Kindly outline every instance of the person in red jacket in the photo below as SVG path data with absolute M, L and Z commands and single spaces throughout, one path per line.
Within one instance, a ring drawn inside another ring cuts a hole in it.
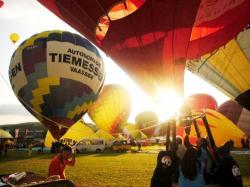
M 68 146 L 64 146 L 59 154 L 54 157 L 51 162 L 49 166 L 48 176 L 59 175 L 60 177 L 60 179 L 66 179 L 65 173 L 65 169 L 66 165 L 73 166 L 75 165 L 75 152 L 72 152 L 72 148 Z M 70 160 L 68 159 L 73 158 Z

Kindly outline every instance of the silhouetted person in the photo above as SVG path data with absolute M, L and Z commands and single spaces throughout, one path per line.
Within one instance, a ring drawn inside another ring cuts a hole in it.
M 142 150 L 141 149 L 141 143 L 138 141 L 137 140 L 138 151 Z
M 186 128 L 185 126 L 185 131 L 184 144 L 186 147 L 187 148 L 194 146 L 190 143 L 189 137 L 191 129 L 191 126 L 187 126 Z
M 151 187 L 172 187 L 172 178 L 175 172 L 175 168 L 173 166 L 172 154 L 171 151 L 160 151 L 157 157 L 157 164 L 152 177 L 151 180 Z
M 197 149 L 193 147 L 189 147 L 185 153 L 181 162 L 180 171 L 180 175 L 178 183 L 179 187 L 205 187 L 205 181 L 203 172 L 204 170 L 205 165 L 204 162 L 205 156 L 201 155 L 199 157 L 198 151 Z
M 218 174 L 219 180 L 221 187 L 243 187 L 242 178 L 239 166 L 238 164 L 230 154 L 230 150 L 233 148 L 234 142 L 231 140 L 227 142 L 222 146 L 217 149 L 217 153 L 219 157 L 220 161 L 219 163 Z

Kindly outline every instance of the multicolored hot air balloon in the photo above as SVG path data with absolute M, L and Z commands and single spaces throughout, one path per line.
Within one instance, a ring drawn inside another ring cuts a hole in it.
M 250 54 L 250 31 L 249 26 L 243 31 L 239 35 L 224 46 L 216 50 L 212 53 L 204 56 L 202 58 L 195 61 L 188 61 L 187 68 L 192 72 L 213 85 L 230 97 L 231 99 L 235 99 L 239 104 L 249 110 L 250 110 Z
M 103 61 L 96 47 L 87 40 L 79 35 L 68 32 L 60 31 L 46 31 L 35 35 L 24 41 L 16 50 L 12 56 L 9 71 L 9 76 L 12 87 L 15 94 L 23 105 L 38 119 L 49 129 L 54 138 L 59 139 L 67 130 L 71 126 L 77 122 L 86 112 L 89 106 L 97 97 L 102 87 L 104 80 L 104 66 Z
M 246 109 L 241 106 L 236 102 L 232 100 L 229 100 L 220 105 L 217 110 L 219 112 L 225 116 L 229 119 L 240 128 L 243 132 L 247 134 L 248 137 L 250 137 L 250 111 Z
M 218 105 L 216 100 L 211 96 L 207 94 L 193 94 L 195 95 L 188 96 L 185 101 L 185 104 L 189 106 L 190 107 L 192 111 L 198 111 L 204 109 L 211 109 L 216 110 Z
M 88 114 L 90 117 L 95 123 L 97 127 L 111 134 L 116 133 L 121 131 L 122 127 L 127 120 L 129 116 L 131 107 L 131 100 L 128 91 L 124 88 L 119 85 L 116 85 L 113 84 L 109 85 L 105 85 L 101 93 L 96 101 L 92 104 L 88 110 Z
M 11 41 L 15 44 L 19 39 L 20 38 L 19 34 L 15 33 L 11 33 L 9 37 Z
M 227 0 L 187 0 L 183 1 L 179 0 L 126 0 L 122 1 L 118 0 L 100 0 L 96 1 L 90 0 L 79 1 L 75 0 L 70 1 L 64 0 L 40 0 L 38 1 L 98 46 L 105 52 L 124 70 L 130 75 L 147 94 L 152 95 L 158 94 L 159 88 L 175 89 L 182 93 L 183 89 L 184 71 L 186 63 L 186 59 L 198 58 L 202 55 L 209 53 L 224 45 L 246 27 L 250 20 L 250 0 L 244 0 L 231 1 Z M 220 64 L 224 64 L 223 60 Z

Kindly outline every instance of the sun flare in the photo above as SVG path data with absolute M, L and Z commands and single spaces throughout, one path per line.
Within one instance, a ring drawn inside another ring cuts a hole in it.
M 160 89 L 154 98 L 154 107 L 157 111 L 158 116 L 159 114 L 160 121 L 166 120 L 178 114 L 183 101 L 183 98 L 175 92 L 171 90 L 164 89 Z

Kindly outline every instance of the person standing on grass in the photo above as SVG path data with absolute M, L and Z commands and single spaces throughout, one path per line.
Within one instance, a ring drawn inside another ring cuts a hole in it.
M 216 152 L 219 157 L 219 165 L 218 172 L 219 182 L 221 186 L 222 187 L 243 187 L 242 177 L 240 169 L 238 164 L 232 156 L 231 157 L 230 151 L 233 147 L 234 143 L 231 139 L 230 141 L 226 142 L 223 146 L 219 147 Z
M 178 183 L 179 187 L 205 187 L 205 181 L 203 172 L 205 167 L 204 160 L 205 156 L 201 156 L 199 157 L 198 151 L 197 149 L 193 147 L 189 147 L 185 153 L 181 162 L 180 171 L 180 175 Z
M 173 177 L 175 173 L 175 170 L 172 157 L 172 152 L 170 151 L 160 151 L 157 157 L 157 164 L 152 177 L 150 187 L 172 187 L 173 183 Z
M 65 169 L 66 165 L 73 166 L 75 165 L 75 152 L 76 151 L 72 152 L 72 148 L 68 146 L 64 146 L 59 154 L 54 157 L 51 162 L 49 166 L 48 176 L 59 175 L 60 177 L 60 179 L 66 179 L 65 173 Z M 68 159 L 72 158 L 71 159 L 71 160 Z

